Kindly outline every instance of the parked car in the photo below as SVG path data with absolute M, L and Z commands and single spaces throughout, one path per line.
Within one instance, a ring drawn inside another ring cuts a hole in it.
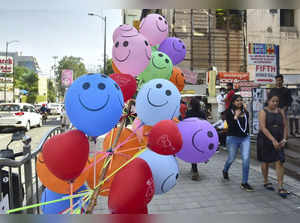
M 35 109 L 33 105 L 26 103 L 3 103 L 1 104 L 0 105 L 0 128 L 7 127 L 11 127 L 24 128 L 28 131 L 33 126 L 42 126 L 42 117 Z
M 63 108 L 63 104 L 57 103 L 48 103 L 47 106 L 50 111 L 50 114 L 62 114 L 63 110 L 62 112 Z

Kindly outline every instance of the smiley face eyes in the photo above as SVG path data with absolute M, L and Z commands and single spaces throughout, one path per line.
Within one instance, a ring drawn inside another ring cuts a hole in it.
M 184 77 L 184 75 L 185 74 L 181 73 L 181 76 Z
M 119 42 L 116 42 L 115 45 L 116 48 L 118 48 L 119 44 Z
M 127 47 L 129 43 L 127 42 L 129 41 L 124 41 L 123 44 L 124 47 Z
M 167 59 L 164 60 L 166 61 L 164 62 L 169 63 L 169 60 Z
M 163 57 L 163 54 L 159 53 L 158 55 L 159 57 Z
M 104 78 L 107 78 L 107 76 L 105 75 L 100 75 Z
M 185 49 L 185 46 L 183 44 L 182 48 Z
M 102 90 L 106 88 L 104 87 L 106 87 L 104 83 L 99 83 L 98 86 L 99 89 Z
M 214 144 L 212 143 L 210 143 L 208 147 L 209 150 L 213 150 L 214 148 Z
M 85 91 L 86 90 L 90 87 L 90 83 L 86 82 L 82 85 L 82 87 Z
M 208 131 L 207 134 L 209 138 L 212 138 L 214 135 L 212 131 Z
M 170 90 L 166 90 L 165 94 L 168 96 L 170 96 L 172 94 Z
M 160 83 L 156 85 L 156 88 L 161 88 L 162 87 L 162 83 L 161 85 Z
M 150 44 L 146 41 L 144 41 L 146 46 L 148 46 Z
M 160 20 L 162 20 L 162 17 L 157 18 Z

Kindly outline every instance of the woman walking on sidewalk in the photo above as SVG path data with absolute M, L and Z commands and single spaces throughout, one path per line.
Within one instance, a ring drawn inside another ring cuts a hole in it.
M 284 147 L 287 141 L 288 130 L 287 125 L 286 117 L 283 110 L 278 107 L 279 103 L 279 97 L 273 94 L 269 94 L 267 99 L 266 106 L 259 114 L 259 127 L 260 131 L 257 137 L 257 159 L 262 162 L 261 167 L 262 172 L 264 179 L 264 187 L 269 190 L 274 190 L 272 184 L 268 182 L 268 174 L 269 164 L 275 162 L 277 176 L 278 182 L 278 192 L 281 197 L 286 198 L 289 193 L 283 187 L 283 183 L 284 169 L 283 164 L 285 160 L 284 153 Z
M 189 118 L 196 117 L 200 119 L 206 120 L 206 114 L 202 111 L 200 106 L 200 102 L 197 98 L 193 97 L 191 100 L 189 108 L 186 114 L 185 118 Z M 192 172 L 192 177 L 191 179 L 195 181 L 199 181 L 200 179 L 199 173 L 198 172 L 197 163 L 193 163 L 191 164 L 192 166 L 191 170 Z
M 248 111 L 244 108 L 243 103 L 243 98 L 239 95 L 233 95 L 229 108 L 226 111 L 226 121 L 228 125 L 228 129 L 226 143 L 228 151 L 228 158 L 225 164 L 223 171 L 223 175 L 224 179 L 229 180 L 228 172 L 231 165 L 235 160 L 238 149 L 240 149 L 241 153 L 243 166 L 242 171 L 242 178 L 241 189 L 248 191 L 254 191 L 254 189 L 248 184 L 248 180 L 250 160 L 250 147 L 249 124 L 249 115 Z

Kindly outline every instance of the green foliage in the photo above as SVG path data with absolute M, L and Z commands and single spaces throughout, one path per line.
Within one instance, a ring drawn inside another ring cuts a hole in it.
M 38 75 L 32 71 L 25 67 L 21 67 L 17 66 L 16 65 L 14 74 L 15 80 L 15 88 L 23 89 L 28 91 L 28 94 L 26 98 L 26 102 L 30 103 L 35 104 L 38 93 Z
M 38 95 L 36 99 L 36 101 L 37 103 L 42 102 L 43 102 L 47 101 L 47 97 L 43 95 Z
M 48 102 L 55 102 L 56 100 L 56 93 L 55 88 L 52 81 L 50 80 L 49 79 L 47 83 L 48 89 L 47 87 Z
M 108 75 L 115 73 L 114 72 L 112 66 L 112 59 L 110 58 L 111 59 L 107 59 L 106 64 L 106 70 L 105 74 Z M 101 66 L 100 73 L 104 73 L 104 70 Z
M 63 96 L 65 91 L 65 88 L 62 86 L 61 81 L 61 74 L 63 69 L 69 69 L 73 70 L 73 80 L 77 79 L 80 76 L 88 72 L 87 71 L 85 67 L 85 66 L 82 61 L 82 58 L 78 57 L 69 56 L 65 56 L 59 61 L 57 69 L 55 69 L 56 76 L 56 80 L 58 88 L 59 93 Z

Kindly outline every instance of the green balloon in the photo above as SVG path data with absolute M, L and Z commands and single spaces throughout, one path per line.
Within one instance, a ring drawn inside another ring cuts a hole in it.
M 152 52 L 158 51 L 159 45 L 160 44 L 152 46 L 151 45 Z
M 152 51 L 151 59 L 147 67 L 146 68 L 138 77 L 144 83 L 149 81 L 153 79 L 160 78 L 169 80 L 172 73 L 173 68 L 173 64 L 169 56 L 162 52 L 158 51 L 154 51 L 153 53 Z

